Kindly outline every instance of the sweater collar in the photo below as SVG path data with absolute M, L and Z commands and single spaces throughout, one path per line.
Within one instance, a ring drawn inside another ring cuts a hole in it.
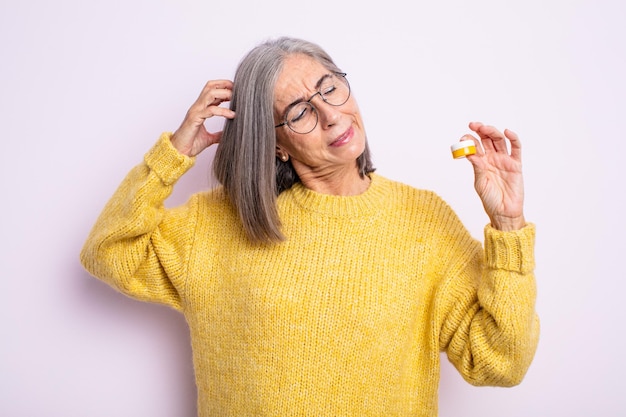
M 291 197 L 299 207 L 305 210 L 331 217 L 353 217 L 374 215 L 382 209 L 387 199 L 389 188 L 386 184 L 385 179 L 373 173 L 369 174 L 371 180 L 370 185 L 364 193 L 354 196 L 339 196 L 323 194 L 308 189 L 300 183 L 296 183 L 288 190 L 283 193 L 287 197 Z

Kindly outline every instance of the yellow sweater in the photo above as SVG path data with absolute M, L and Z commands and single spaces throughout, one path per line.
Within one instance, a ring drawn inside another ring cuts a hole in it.
M 146 156 L 145 161 L 130 172 L 101 214 L 80 255 L 86 269 L 122 292 L 141 300 L 162 303 L 182 311 L 190 327 L 200 416 L 436 416 L 441 351 L 445 351 L 462 376 L 472 384 L 510 386 L 521 382 L 535 352 L 539 328 L 535 312 L 534 247 L 534 228 L 531 224 L 517 232 L 501 232 L 485 227 L 485 248 L 470 236 L 451 209 L 435 194 L 397 183 L 374 174 L 368 191 L 354 198 L 322 195 L 296 185 L 279 196 L 278 205 L 287 241 L 271 245 L 251 245 L 241 225 L 221 188 L 195 195 L 182 207 L 164 210 L 163 203 L 176 181 L 194 162 L 176 152 L 166 133 Z

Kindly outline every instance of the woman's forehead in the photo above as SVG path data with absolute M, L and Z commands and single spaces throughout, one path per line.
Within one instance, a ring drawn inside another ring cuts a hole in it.
M 315 94 L 318 81 L 330 72 L 318 61 L 306 55 L 292 55 L 285 59 L 282 70 L 277 80 L 274 95 L 276 104 L 287 104 L 300 97 L 307 94 Z

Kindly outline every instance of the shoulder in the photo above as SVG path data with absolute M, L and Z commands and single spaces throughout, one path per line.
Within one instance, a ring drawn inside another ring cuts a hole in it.
M 378 174 L 372 174 L 372 179 L 379 186 L 385 189 L 391 200 L 400 204 L 412 205 L 418 205 L 424 208 L 432 208 L 449 209 L 448 204 L 435 192 L 431 190 L 417 188 L 402 182 L 389 179 Z
M 427 228 L 433 228 L 440 231 L 449 230 L 465 230 L 458 216 L 447 202 L 435 192 L 431 190 L 417 188 L 413 186 L 400 182 L 388 179 L 377 174 L 373 179 L 381 186 L 387 189 L 386 215 L 391 217 L 399 216 L 405 219 L 414 225 L 420 225 Z
M 186 203 L 180 206 L 168 209 L 166 215 L 165 222 L 178 225 L 179 230 L 185 229 L 187 233 L 191 233 L 202 237 L 202 239 L 208 243 L 214 243 L 219 242 L 228 236 L 232 237 L 234 233 L 243 233 L 241 225 L 236 212 L 228 197 L 222 187 L 219 186 L 213 189 L 196 193 L 190 196 Z
M 191 195 L 185 203 L 179 206 L 168 209 L 166 214 L 170 217 L 181 217 L 191 219 L 191 217 L 202 216 L 210 212 L 212 217 L 219 217 L 222 215 L 227 215 L 233 212 L 232 206 L 226 194 L 221 186 L 209 190 L 196 193 Z
M 210 190 L 197 193 L 190 198 L 189 204 L 195 205 L 201 213 L 206 212 L 210 212 L 213 216 L 234 215 L 234 208 L 223 187 L 219 186 Z

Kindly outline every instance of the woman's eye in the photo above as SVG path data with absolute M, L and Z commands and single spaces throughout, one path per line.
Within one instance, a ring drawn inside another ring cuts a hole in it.
M 331 95 L 336 89 L 337 88 L 333 85 L 332 85 L 328 87 L 322 92 L 323 97 L 324 96 Z
M 308 111 L 308 107 L 304 107 L 300 109 L 296 109 L 298 110 L 294 112 L 294 116 L 289 120 L 293 123 L 296 123 L 301 120 L 305 117 Z

